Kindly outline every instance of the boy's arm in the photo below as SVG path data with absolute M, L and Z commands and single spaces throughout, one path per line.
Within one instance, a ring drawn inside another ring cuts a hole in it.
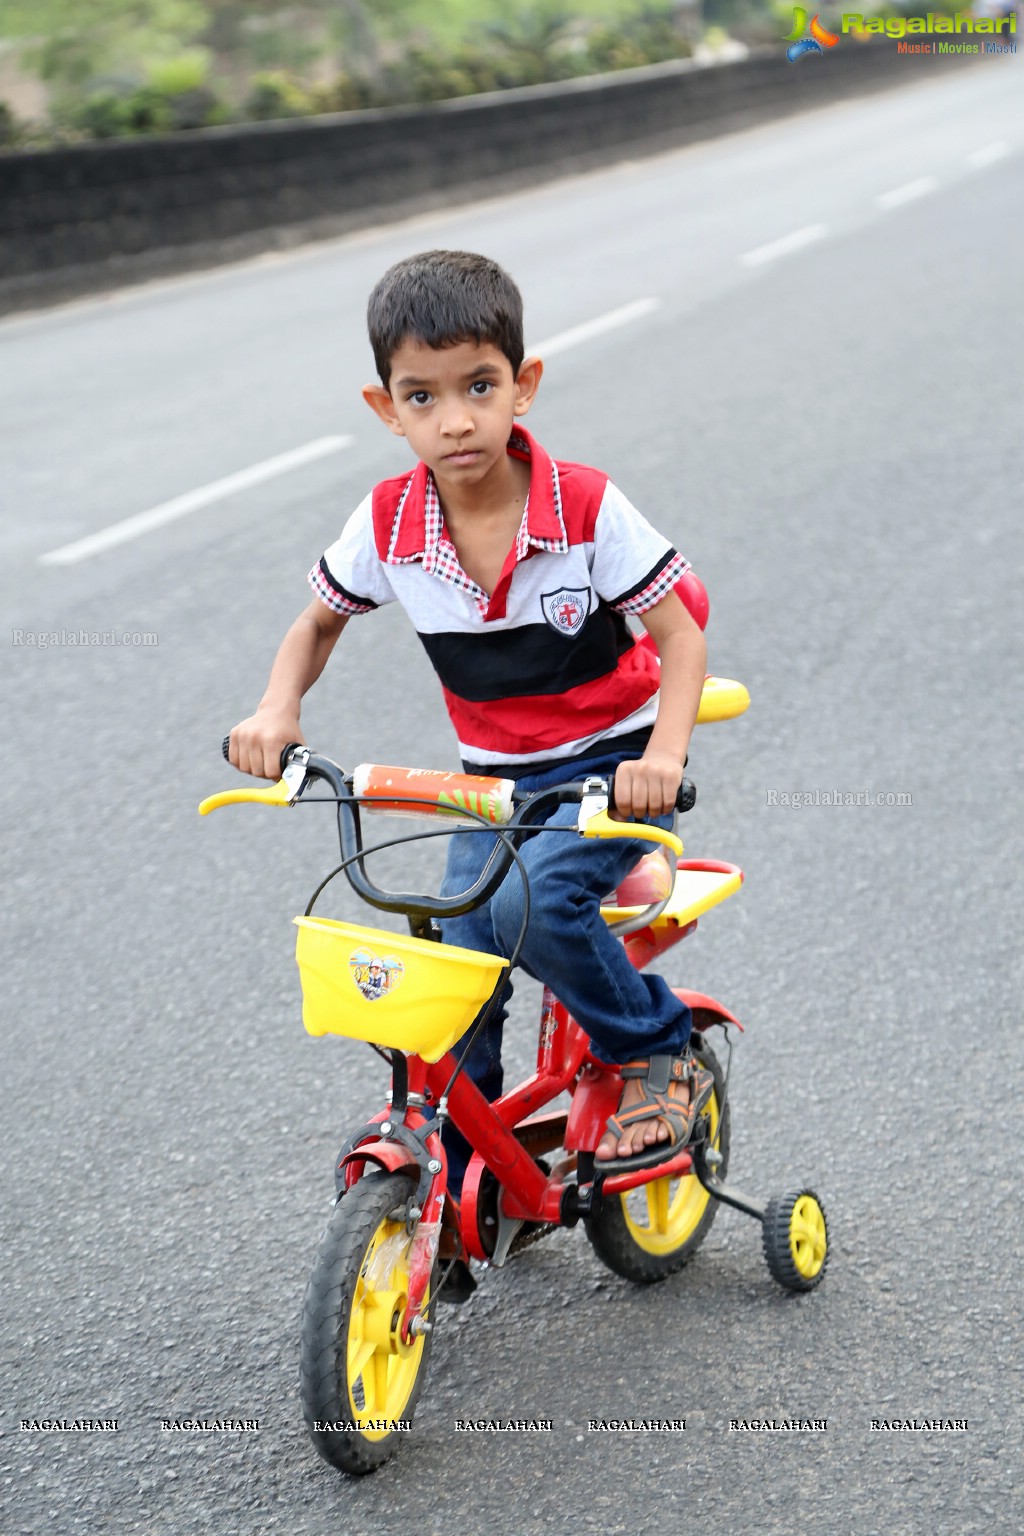
M 706 645 L 704 635 L 676 594 L 672 591 L 640 617 L 656 645 L 661 659 L 660 699 L 656 721 L 643 758 L 619 765 L 615 781 L 615 808 L 621 813 L 635 818 L 664 815 L 671 811 L 681 782 L 690 736 L 698 711 L 706 666 Z
M 229 760 L 237 769 L 256 776 L 274 780 L 280 778 L 280 753 L 291 742 L 305 743 L 299 723 L 301 698 L 319 677 L 349 617 L 330 610 L 319 598 L 314 598 L 288 631 L 277 653 L 266 690 L 255 714 L 238 724 L 230 734 Z

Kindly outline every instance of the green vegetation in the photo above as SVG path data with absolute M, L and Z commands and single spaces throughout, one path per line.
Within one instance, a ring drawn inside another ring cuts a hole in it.
M 776 46 L 792 26 L 793 0 L 460 0 L 219 0 L 3 0 L 0 6 L 0 148 L 182 130 L 233 121 L 261 120 L 429 101 L 616 70 L 688 55 L 700 38 L 714 51 L 730 37 L 754 45 Z M 874 8 L 881 15 L 907 16 L 955 9 L 956 0 L 885 0 Z M 821 7 L 822 22 L 838 26 L 842 6 L 830 3 Z
M 689 54 L 686 18 L 697 13 L 673 0 L 516 0 L 392 0 L 216 0 L 5 0 L 0 12 L 0 46 L 7 61 L 16 58 L 22 74 L 45 85 L 48 118 L 18 122 L 17 107 L 0 102 L 0 145 L 47 143 L 171 131 L 219 123 L 425 102 L 617 69 Z
M 173 131 L 232 121 L 259 120 L 430 101 L 621 69 L 688 55 L 705 28 L 709 42 L 721 42 L 726 34 L 752 42 L 775 42 L 786 32 L 793 7 L 781 0 L 481 0 L 242 0 L 4 0 L 0 8 L 0 60 L 10 81 L 14 59 L 24 81 L 43 83 L 46 106 L 21 122 L 16 97 L 0 105 L 0 145 L 72 142 L 80 139 Z

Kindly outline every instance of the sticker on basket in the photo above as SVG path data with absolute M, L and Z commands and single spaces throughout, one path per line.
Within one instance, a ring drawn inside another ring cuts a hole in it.
M 370 1001 L 378 1000 L 394 990 L 402 979 L 404 968 L 402 961 L 394 956 L 378 957 L 366 949 L 359 949 L 351 955 L 349 963 L 353 978 L 363 997 Z

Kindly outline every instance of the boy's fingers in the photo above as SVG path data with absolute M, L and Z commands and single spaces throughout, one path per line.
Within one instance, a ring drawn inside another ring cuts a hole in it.
M 620 814 L 635 820 L 665 815 L 672 811 L 679 784 L 670 774 L 637 762 L 619 764 L 614 783 L 614 806 Z
M 302 742 L 303 738 L 295 725 L 287 724 L 284 729 L 274 728 L 270 722 L 255 719 L 242 722 L 231 731 L 229 738 L 228 761 L 243 773 L 273 781 L 280 779 L 280 761 L 283 748 L 291 741 Z
M 231 732 L 229 748 L 229 761 L 241 772 L 250 776 L 267 777 L 263 771 L 264 763 L 264 754 L 259 742 L 250 740 L 250 734 L 242 724 Z
M 648 795 L 646 782 L 642 774 L 635 772 L 635 764 L 619 764 L 616 774 L 614 787 L 615 791 L 614 798 L 616 809 L 623 815 L 633 820 L 647 815 Z

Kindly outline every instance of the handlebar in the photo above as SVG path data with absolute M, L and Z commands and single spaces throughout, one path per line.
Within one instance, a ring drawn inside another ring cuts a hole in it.
M 648 824 L 611 821 L 606 814 L 612 783 L 599 777 L 529 793 L 512 788 L 513 813 L 499 825 L 469 811 L 469 820 L 495 835 L 495 845 L 474 886 L 456 896 L 446 897 L 384 890 L 373 882 L 365 870 L 362 834 L 359 798 L 353 791 L 353 780 L 337 763 L 293 742 L 281 751 L 281 782 L 267 789 L 231 790 L 205 800 L 199 808 L 202 814 L 223 804 L 245 799 L 281 805 L 295 803 L 313 781 L 324 781 L 336 801 L 343 870 L 352 889 L 369 905 L 381 911 L 399 913 L 425 920 L 459 916 L 484 904 L 498 889 L 516 858 L 515 843 L 551 809 L 560 804 L 592 802 L 588 824 L 592 836 L 632 836 L 682 847 L 674 836 Z M 685 813 L 695 805 L 696 788 L 684 778 L 677 796 L 676 809 Z M 222 753 L 227 759 L 230 738 L 224 738 Z
M 290 760 L 290 754 L 301 745 L 297 743 L 289 743 L 282 751 L 280 757 L 280 769 L 282 776 Z M 230 761 L 230 734 L 222 740 L 222 755 L 226 761 Z

